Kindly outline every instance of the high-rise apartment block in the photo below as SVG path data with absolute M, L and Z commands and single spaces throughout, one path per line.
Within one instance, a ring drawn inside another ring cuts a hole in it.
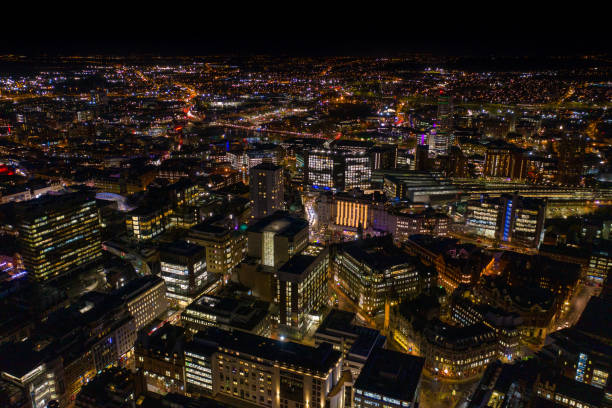
M 253 167 L 250 171 L 249 179 L 251 208 L 251 217 L 257 219 L 265 217 L 272 214 L 276 211 L 284 209 L 284 196 L 283 167 L 278 165 L 265 162 Z

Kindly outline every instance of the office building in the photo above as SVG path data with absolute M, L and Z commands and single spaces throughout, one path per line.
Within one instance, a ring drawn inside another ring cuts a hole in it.
M 440 173 L 423 171 L 397 170 L 381 170 L 373 173 L 372 179 L 372 183 L 382 188 L 389 199 L 396 200 L 407 200 L 413 203 L 425 203 L 429 204 L 444 203 L 456 200 L 460 190 Z
M 326 304 L 328 297 L 328 284 L 329 252 L 328 248 L 316 245 L 310 245 L 300 253 L 295 255 L 286 263 L 279 268 L 277 274 L 277 302 L 279 309 L 279 331 L 289 337 L 301 339 L 311 325 L 317 323 L 322 313 L 322 307 Z
M 23 263 L 30 279 L 37 281 L 46 281 L 71 272 L 95 262 L 101 257 L 102 253 L 99 218 L 94 196 L 87 193 L 76 192 L 59 195 L 46 195 L 40 198 L 21 203 L 17 207 L 16 211 L 18 221 L 19 241 L 22 253 Z
M 549 359 L 563 368 L 562 374 L 576 381 L 585 383 L 609 392 L 612 388 L 612 346 L 575 328 L 568 328 L 549 334 L 546 345 L 541 353 L 541 357 Z
M 390 145 L 386 145 L 376 146 L 369 149 L 370 158 L 372 167 L 372 170 L 383 169 L 393 169 L 396 167 L 397 157 L 398 152 L 397 145 Z
M 134 380 L 134 375 L 130 370 L 122 368 L 109 368 L 98 375 L 83 388 L 74 401 L 76 408 L 121 408 L 135 406 L 137 393 L 136 384 Z
M 603 240 L 592 247 L 587 269 L 586 274 L 587 279 L 599 284 L 603 284 L 606 280 L 612 267 L 612 246 L 609 240 Z
M 198 210 L 193 208 L 199 195 L 198 186 L 184 177 L 175 182 L 166 186 L 150 186 L 142 198 L 142 203 L 127 214 L 126 221 L 127 232 L 132 238 L 138 241 L 146 241 L 154 239 L 173 227 L 187 228 L 194 225 L 198 222 Z
M 583 173 L 583 167 L 587 150 L 587 138 L 583 135 L 564 135 L 559 138 L 557 145 L 558 160 L 557 181 L 565 185 L 577 185 L 581 182 Z
M 353 406 L 357 408 L 386 407 L 398 408 L 402 407 L 411 408 L 418 407 L 421 384 L 421 377 L 424 364 L 423 358 L 385 349 L 379 348 L 372 352 L 354 384 L 354 401 Z
M 166 296 L 172 301 L 184 307 L 200 295 L 209 279 L 209 275 L 206 269 L 206 249 L 198 245 L 189 243 L 185 241 L 176 241 L 172 243 L 163 245 L 160 248 L 161 277 L 165 280 L 167 289 Z
M 393 233 L 394 239 L 402 242 L 408 240 L 411 235 L 418 234 L 426 234 L 436 236 L 446 236 L 449 229 L 449 217 L 445 214 L 439 213 L 434 211 L 412 212 L 399 212 L 394 214 L 396 222 L 395 225 L 395 231 Z
M 143 330 L 139 332 L 135 345 L 135 361 L 136 375 L 141 384 L 142 389 L 159 394 L 174 393 L 184 394 L 186 385 L 184 348 L 188 338 L 185 333 L 186 329 L 168 323 L 156 330 L 152 331 Z
M 249 178 L 249 182 L 251 206 L 251 217 L 255 219 L 260 219 L 272 214 L 277 211 L 284 209 L 284 187 L 283 170 L 282 166 L 277 165 L 270 163 L 262 163 L 253 167 L 250 171 Z
M 452 135 L 453 129 L 453 104 L 452 97 L 446 94 L 441 91 L 438 101 L 436 120 L 430 135 L 429 150 L 434 156 L 438 156 L 447 155 L 453 143 Z
M 190 243 L 196 244 L 206 248 L 206 263 L 208 272 L 219 276 L 228 279 L 234 269 L 243 259 L 246 254 L 246 235 L 241 231 L 219 224 L 212 222 L 203 222 L 191 228 L 188 233 L 186 240 Z
M 435 273 L 432 268 L 425 266 L 415 257 L 395 246 L 391 235 L 381 237 L 365 239 L 344 243 L 340 245 L 332 263 L 332 270 L 335 282 L 339 283 L 341 290 L 361 307 L 365 311 L 371 314 L 384 309 L 385 302 L 395 303 L 407 297 L 415 296 L 435 281 Z
M 484 176 L 501 178 L 515 180 L 524 180 L 527 176 L 528 159 L 523 150 L 511 144 L 498 140 L 490 142 L 487 146 L 485 157 Z
M 341 351 L 345 370 L 350 370 L 352 376 L 355 380 L 359 375 L 365 363 L 373 350 L 384 347 L 386 343 L 386 338 L 377 330 L 358 324 L 356 314 L 352 312 L 345 311 L 333 308 L 329 313 L 317 329 L 314 335 L 315 343 L 317 346 L 322 343 L 329 343 L 333 345 L 334 350 Z
M 155 275 L 146 275 L 133 280 L 112 293 L 115 296 L 119 297 L 126 305 L 129 311 L 133 315 L 135 322 L 135 330 L 138 331 L 166 311 L 167 307 L 166 292 L 166 285 L 164 279 Z
M 3 346 L 1 350 L 0 363 L 0 375 L 2 379 L 22 392 L 25 405 L 22 407 L 46 407 L 51 400 L 64 402 L 66 390 L 62 360 L 60 356 L 45 350 L 37 351 L 31 340 L 26 342 L 13 343 Z
M 237 331 L 231 332 L 214 328 L 210 328 L 195 335 L 194 340 L 187 345 L 185 351 L 187 384 L 188 390 L 192 395 L 207 394 L 235 400 L 239 403 L 248 403 L 258 407 L 275 408 L 284 408 L 337 406 L 343 393 L 330 395 L 333 388 L 337 385 L 341 374 L 342 360 L 340 352 L 333 350 L 331 344 L 325 343 L 315 348 L 296 343 L 279 341 Z
M 411 352 L 416 352 L 425 358 L 425 368 L 433 374 L 454 379 L 467 378 L 477 375 L 485 369 L 488 363 L 494 361 L 500 357 L 500 341 L 494 329 L 481 321 L 467 326 L 450 325 L 439 320 L 440 310 L 440 303 L 432 296 L 428 295 L 400 304 L 392 321 L 392 330 L 394 334 L 394 338 Z
M 537 248 L 543 239 L 547 200 L 527 198 L 516 195 L 503 194 L 501 197 L 495 198 L 484 196 L 479 200 L 472 200 L 468 202 L 465 221 L 468 231 L 483 237 L 528 247 Z
M 247 256 L 260 260 L 262 266 L 270 268 L 277 268 L 288 261 L 291 257 L 304 249 L 308 243 L 308 223 L 305 219 L 293 217 L 286 212 L 277 212 L 258 221 L 247 229 L 248 239 L 248 245 Z
M 543 400 L 552 403 L 556 406 L 567 407 L 596 408 L 603 407 L 606 398 L 604 391 L 594 386 L 570 379 L 564 376 L 555 376 L 545 372 L 539 375 L 534 387 L 535 392 L 543 406 Z
M 377 192 L 370 194 L 365 194 L 360 190 L 354 190 L 350 192 L 328 193 L 320 194 L 316 201 L 316 221 L 320 229 L 325 230 L 339 240 L 343 238 L 355 238 L 360 234 L 361 236 L 370 235 L 375 236 L 395 232 L 395 217 L 384 207 L 387 201 L 385 196 Z
M 371 158 L 367 153 L 362 151 L 356 152 L 349 150 L 316 149 L 304 153 L 304 183 L 305 187 L 316 189 L 340 191 L 348 191 L 354 188 L 359 188 L 363 190 L 369 189 L 371 185 Z
M 270 303 L 252 298 L 236 298 L 222 297 L 207 295 L 202 295 L 191 303 L 187 307 L 181 314 L 181 322 L 184 327 L 194 333 L 209 327 L 215 327 L 226 330 L 239 330 L 263 336 L 269 335 L 272 322 L 270 311 Z
M 420 258 L 425 264 L 434 266 L 437 273 L 437 283 L 441 286 L 450 294 L 461 284 L 473 285 L 477 282 L 484 270 L 493 264 L 493 257 L 475 245 L 469 244 L 460 244 L 458 239 L 435 237 L 428 235 L 412 235 L 405 243 L 408 252 Z

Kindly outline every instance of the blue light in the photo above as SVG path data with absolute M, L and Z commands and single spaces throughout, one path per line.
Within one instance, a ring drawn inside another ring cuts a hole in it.
M 509 231 L 509 226 L 511 221 L 512 205 L 512 200 L 509 200 L 507 205 L 505 218 L 504 229 L 503 239 L 504 241 L 508 241 Z

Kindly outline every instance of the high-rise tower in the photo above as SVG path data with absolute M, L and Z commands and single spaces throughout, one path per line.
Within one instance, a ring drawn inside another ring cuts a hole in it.
M 251 217 L 255 219 L 260 219 L 272 214 L 276 211 L 283 209 L 284 192 L 283 175 L 282 167 L 271 163 L 264 162 L 250 169 L 249 175 L 251 210 Z

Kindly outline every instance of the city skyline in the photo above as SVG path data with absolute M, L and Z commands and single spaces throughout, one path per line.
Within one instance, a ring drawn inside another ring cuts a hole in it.
M 502 406 L 612 408 L 612 62 L 599 18 L 560 18 L 514 4 L 505 14 L 475 4 L 461 5 L 461 14 L 439 3 L 435 13 L 377 5 L 372 12 L 355 6 L 340 13 L 308 3 L 306 11 L 277 18 L 266 4 L 222 13 L 181 4 L 159 10 L 151 3 L 134 18 L 126 7 L 106 5 L 75 19 L 50 13 L 38 24 L 38 13 L 11 15 L 0 45 L 0 406 L 4 408 L 498 408 Z

